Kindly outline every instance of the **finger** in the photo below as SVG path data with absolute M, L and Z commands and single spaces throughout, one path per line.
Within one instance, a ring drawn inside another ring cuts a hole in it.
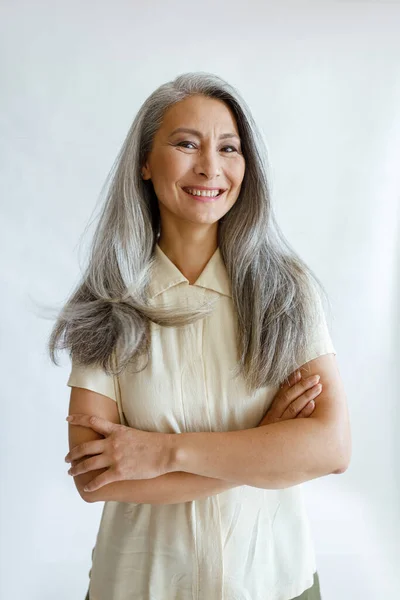
M 83 443 L 73 447 L 65 457 L 65 462 L 71 462 L 75 460 L 79 459 L 85 456 L 100 454 L 104 451 L 104 438 L 99 440 L 94 440 Z
M 284 392 L 285 400 L 290 402 L 298 398 L 309 390 L 318 383 L 320 379 L 320 375 L 314 375 L 304 379 L 302 379 L 293 385 Z
M 72 425 L 78 425 L 91 428 L 97 432 L 102 434 L 106 436 L 112 433 L 116 426 L 116 424 L 109 421 L 100 417 L 94 415 L 80 414 L 71 414 L 65 419 Z
M 296 370 L 287 377 L 283 382 L 280 387 L 282 389 L 288 388 L 292 386 L 301 379 L 301 375 L 300 370 Z
M 116 475 L 111 469 L 107 469 L 104 473 L 94 478 L 91 482 L 87 483 L 83 489 L 86 492 L 92 492 L 97 490 L 103 486 L 118 480 Z
M 306 390 L 303 394 L 291 401 L 283 412 L 281 418 L 285 419 L 290 418 L 295 418 L 307 405 L 310 401 L 315 399 L 319 394 L 323 386 L 318 386 L 314 385 L 311 389 Z
M 314 410 L 315 406 L 315 404 L 314 400 L 310 400 L 306 405 L 299 413 L 297 416 L 297 418 L 305 418 L 311 415 Z
M 68 474 L 75 477 L 76 476 L 90 471 L 109 467 L 110 465 L 109 461 L 106 456 L 102 454 L 97 456 L 86 459 L 77 464 L 73 466 L 69 469 Z

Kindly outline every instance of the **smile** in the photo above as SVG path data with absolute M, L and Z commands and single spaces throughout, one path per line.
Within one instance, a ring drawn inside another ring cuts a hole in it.
M 199 201 L 204 202 L 212 202 L 219 198 L 224 194 L 226 190 L 221 189 L 217 190 L 202 190 L 195 188 L 182 188 L 185 193 Z

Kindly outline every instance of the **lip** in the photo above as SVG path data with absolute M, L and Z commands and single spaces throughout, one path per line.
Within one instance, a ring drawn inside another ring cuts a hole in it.
M 188 185 L 184 187 L 186 188 L 193 189 L 193 188 L 201 190 L 215 191 L 216 190 L 225 189 L 218 186 L 216 187 L 209 187 L 200 185 L 196 185 L 190 186 Z
M 200 202 L 207 203 L 214 202 L 222 198 L 227 190 L 225 188 L 218 196 L 214 197 L 205 197 L 192 195 L 183 188 L 181 189 L 191 198 L 195 200 Z M 218 187 L 211 188 L 203 186 L 192 186 L 195 188 L 201 190 L 207 190 L 211 191 L 223 189 Z M 191 186 L 184 186 L 189 188 Z

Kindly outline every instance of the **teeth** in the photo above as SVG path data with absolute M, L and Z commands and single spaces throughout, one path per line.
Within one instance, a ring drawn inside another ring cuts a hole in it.
M 220 194 L 220 190 L 206 191 L 208 190 L 200 190 L 187 188 L 184 190 L 193 195 L 205 197 L 215 197 Z

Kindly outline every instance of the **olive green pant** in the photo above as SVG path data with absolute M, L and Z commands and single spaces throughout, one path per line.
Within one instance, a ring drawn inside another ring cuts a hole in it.
M 314 574 L 314 582 L 312 586 L 304 591 L 301 595 L 296 597 L 290 600 L 321 600 L 320 588 L 319 581 L 318 573 L 316 571 Z M 89 596 L 89 592 L 88 590 L 85 600 L 90 600 Z

